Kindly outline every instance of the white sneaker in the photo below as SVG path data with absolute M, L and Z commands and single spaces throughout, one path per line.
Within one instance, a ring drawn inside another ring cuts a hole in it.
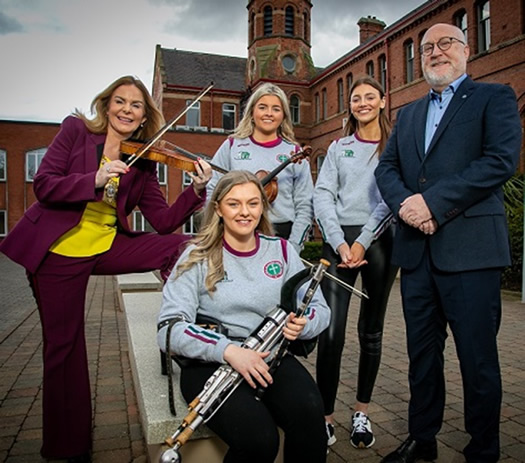
M 328 436 L 327 445 L 330 446 L 334 444 L 337 440 L 335 436 L 335 431 L 334 427 L 331 423 L 327 422 L 325 422 L 327 435 Z
M 355 412 L 352 418 L 352 430 L 350 440 L 351 444 L 356 448 L 360 448 L 362 449 L 371 447 L 374 444 L 375 440 L 371 427 L 371 423 L 366 414 L 359 412 Z

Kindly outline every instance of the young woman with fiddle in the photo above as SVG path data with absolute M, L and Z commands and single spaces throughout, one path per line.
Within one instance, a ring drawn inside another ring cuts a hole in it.
M 326 438 L 322 400 L 313 378 L 294 356 L 286 354 L 273 376 L 265 359 L 269 353 L 240 347 L 241 342 L 257 328 L 268 312 L 281 302 L 281 291 L 287 280 L 304 268 L 296 251 L 287 241 L 273 236 L 268 214 L 269 204 L 260 182 L 252 173 L 236 169 L 221 177 L 205 210 L 201 229 L 179 260 L 164 288 L 158 335 L 159 346 L 164 350 L 166 346 L 167 323 L 174 320 L 169 341 L 170 352 L 200 361 L 181 366 L 181 390 L 188 404 L 198 395 L 206 382 L 221 364 L 229 364 L 245 379 L 206 424 L 230 447 L 223 462 L 234 463 L 274 463 L 279 447 L 278 425 L 285 433 L 284 462 L 324 462 L 326 458 Z M 316 291 L 304 317 L 297 318 L 291 313 L 283 330 L 285 338 L 292 340 L 299 338 L 308 339 L 317 336 L 328 324 L 330 313 L 321 292 Z M 227 334 L 214 332 L 195 323 L 198 315 L 213 317 L 227 330 Z M 258 385 L 266 389 L 260 401 L 255 398 Z
M 90 461 L 92 416 L 89 377 L 84 328 L 84 308 L 86 289 L 90 275 L 109 275 L 160 269 L 164 276 L 170 273 L 185 237 L 171 233 L 183 224 L 204 203 L 206 183 L 211 176 L 211 168 L 203 160 L 197 163 L 192 185 L 182 193 L 173 205 L 168 205 L 159 187 L 155 162 L 141 160 L 130 167 L 121 158 L 120 143 L 130 138 L 148 139 L 161 128 L 164 120 L 143 83 L 134 77 L 126 76 L 118 79 L 94 98 L 91 108 L 94 116 L 91 120 L 78 111 L 64 120 L 59 132 L 49 147 L 35 176 L 33 186 L 37 200 L 3 241 L 0 250 L 13 260 L 25 267 L 37 302 L 42 324 L 44 346 L 43 419 L 43 443 L 40 454 L 47 458 L 61 458 L 79 462 Z M 127 218 L 136 205 L 158 233 L 139 233 L 130 231 Z
M 317 180 L 314 193 L 314 207 L 316 219 L 323 236 L 323 257 L 332 263 L 330 272 L 352 286 L 360 272 L 364 289 L 368 294 L 368 299 L 362 298 L 357 329 L 360 346 L 360 353 L 356 401 L 351 426 L 351 444 L 358 448 L 369 448 L 375 441 L 368 416 L 368 409 L 380 362 L 384 318 L 389 295 L 397 270 L 390 265 L 393 235 L 391 224 L 392 215 L 381 197 L 374 178 L 374 171 L 390 132 L 390 124 L 384 112 L 385 104 L 384 92 L 379 83 L 367 75 L 355 81 L 350 89 L 348 122 L 345 128 L 345 136 L 331 143 Z M 341 355 L 345 342 L 345 334 L 350 295 L 331 280 L 325 279 L 321 283 L 323 292 L 332 311 L 331 325 L 319 338 L 317 362 L 317 381 L 324 400 L 329 446 L 335 442 L 334 427 L 334 409 L 340 372 Z
M 255 90 L 248 101 L 241 121 L 232 135 L 221 146 L 212 159 L 214 164 L 228 170 L 246 170 L 256 173 L 260 171 L 267 173 L 273 171 L 283 163 L 288 161 L 291 155 L 300 151 L 294 137 L 288 100 L 282 89 L 272 83 L 265 83 Z M 286 166 L 277 176 L 277 196 L 272 205 L 270 217 L 277 235 L 289 240 L 296 250 L 300 251 L 311 227 L 313 218 L 312 198 L 313 184 L 308 162 L 297 162 Z M 209 197 L 221 175 L 215 172 L 207 187 Z

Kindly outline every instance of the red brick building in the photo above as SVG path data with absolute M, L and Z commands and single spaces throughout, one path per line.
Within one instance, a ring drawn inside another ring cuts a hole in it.
M 379 18 L 369 17 L 359 19 L 360 44 L 325 68 L 316 68 L 310 55 L 312 2 L 306 0 L 248 0 L 247 59 L 156 47 L 153 93 L 167 120 L 182 112 L 191 100 L 213 80 L 215 86 L 197 105 L 186 113 L 165 136 L 167 140 L 192 152 L 212 156 L 230 131 L 238 123 L 244 103 L 254 89 L 263 82 L 271 81 L 282 87 L 289 97 L 298 141 L 312 146 L 314 151 L 311 163 L 314 178 L 331 140 L 340 136 L 347 108 L 348 91 L 353 79 L 362 74 L 371 74 L 384 85 L 387 91 L 387 108 L 393 122 L 399 108 L 426 93 L 429 89 L 422 75 L 418 50 L 423 34 L 434 22 L 456 23 L 466 34 L 471 53 L 467 71 L 473 79 L 510 85 L 516 93 L 523 126 L 525 115 L 525 1 L 518 0 L 429 0 L 388 27 Z M 58 124 L 29 123 L 0 120 L 0 237 L 12 228 L 25 209 L 34 199 L 31 186 L 31 177 L 43 152 L 58 129 Z M 181 171 L 160 165 L 159 176 L 169 201 L 173 201 L 182 189 L 185 177 Z M 132 219 L 137 229 L 146 226 L 138 212 Z M 519 170 L 525 170 L 523 151 Z M 190 223 L 185 231 L 191 231 Z

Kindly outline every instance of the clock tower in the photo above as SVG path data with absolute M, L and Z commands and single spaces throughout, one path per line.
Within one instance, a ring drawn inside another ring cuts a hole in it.
M 310 40 L 311 28 L 311 2 L 307 0 L 249 0 L 247 5 L 248 13 L 248 54 L 246 78 L 248 88 L 256 86 L 259 81 L 271 81 L 296 83 L 308 83 L 315 74 L 315 71 L 310 52 L 311 48 Z

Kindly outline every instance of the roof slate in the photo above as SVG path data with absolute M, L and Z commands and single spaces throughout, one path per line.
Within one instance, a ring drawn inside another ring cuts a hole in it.
M 215 90 L 226 90 L 244 92 L 246 88 L 245 84 L 246 58 L 235 57 L 171 49 L 161 48 L 166 80 L 167 85 L 176 85 L 200 88 L 205 87 L 213 80 Z

